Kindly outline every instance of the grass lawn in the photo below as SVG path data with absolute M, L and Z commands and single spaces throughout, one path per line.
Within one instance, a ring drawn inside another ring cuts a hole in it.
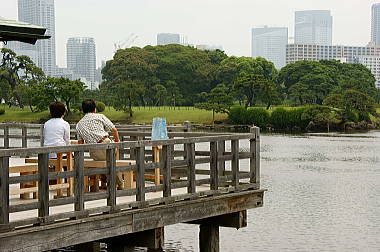
M 6 111 L 4 115 L 0 115 L 0 122 L 10 122 L 31 123 L 37 123 L 43 118 L 48 118 L 49 114 L 49 113 L 50 112 L 46 111 L 35 113 L 31 112 L 28 106 L 23 109 L 18 108 L 13 106 L 10 108 L 6 105 L 0 105 L 0 109 L 4 109 Z
M 134 113 L 132 118 L 129 118 L 129 114 L 120 111 L 116 111 L 113 107 L 107 107 L 103 113 L 111 120 L 115 122 L 126 123 L 151 123 L 154 117 L 161 117 L 166 118 L 169 124 L 180 124 L 187 120 L 196 123 L 211 124 L 212 118 L 212 112 L 203 110 L 196 109 L 192 107 L 186 108 L 173 109 L 168 107 L 159 107 L 133 108 Z M 0 122 L 10 122 L 37 123 L 49 118 L 49 113 L 48 111 L 33 113 L 26 107 L 22 109 L 15 107 L 10 108 L 4 105 L 0 105 L 0 109 L 5 109 L 6 113 L 0 116 Z M 76 114 L 65 118 L 70 121 L 76 121 L 80 119 L 80 115 Z M 228 116 L 224 114 L 215 114 L 215 120 L 225 120 Z

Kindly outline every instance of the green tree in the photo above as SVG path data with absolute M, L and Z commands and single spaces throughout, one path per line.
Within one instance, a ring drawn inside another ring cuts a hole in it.
M 175 108 L 181 102 L 183 97 L 176 82 L 174 81 L 167 81 L 166 85 L 169 98 L 170 98 L 171 105 Z
M 221 84 L 219 84 L 216 88 L 212 89 L 210 93 L 208 93 L 204 94 L 206 101 L 206 102 L 199 103 L 195 104 L 196 107 L 200 109 L 208 110 L 212 111 L 212 122 L 214 126 L 215 117 L 215 113 L 228 113 L 230 108 L 233 104 L 233 98 L 232 96 L 227 94 L 228 89 L 227 89 L 225 85 Z
M 122 81 L 118 84 L 114 85 L 112 89 L 113 97 L 112 95 L 113 101 L 113 105 L 117 110 L 121 110 L 125 112 L 128 112 L 130 117 L 134 116 L 133 115 L 132 105 L 133 106 L 138 101 L 140 93 L 144 92 L 143 91 L 142 85 L 137 82 L 128 80 L 129 81 Z
M 155 105 L 162 106 L 165 104 L 166 99 L 168 95 L 167 89 L 162 85 L 160 84 L 156 84 L 158 85 L 153 86 L 153 90 L 155 93 L 155 97 L 156 101 Z

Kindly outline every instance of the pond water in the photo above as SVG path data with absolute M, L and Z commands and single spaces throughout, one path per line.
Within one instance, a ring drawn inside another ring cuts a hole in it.
M 327 134 L 286 135 L 278 134 L 270 135 L 264 134 L 261 139 L 262 188 L 267 189 L 264 199 L 264 207 L 248 211 L 248 227 L 239 230 L 222 228 L 220 233 L 221 251 L 376 251 L 380 251 L 380 131 L 372 131 L 365 133 L 341 134 L 337 133 Z M 172 226 L 166 227 L 166 251 L 198 251 L 198 226 L 181 224 Z

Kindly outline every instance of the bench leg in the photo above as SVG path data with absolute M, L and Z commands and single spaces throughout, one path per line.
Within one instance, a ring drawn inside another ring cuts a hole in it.
M 20 189 L 26 188 L 35 187 L 37 186 L 36 182 L 29 182 L 27 183 L 20 183 Z M 31 199 L 30 194 L 31 193 L 25 193 L 20 195 L 20 199 Z M 20 176 L 30 175 L 35 174 L 34 172 L 20 172 Z M 36 199 L 37 197 L 37 193 L 33 193 L 33 199 Z
M 123 175 L 125 183 L 126 190 L 127 189 L 135 188 L 134 187 L 134 180 L 133 171 L 127 171 L 129 172 L 124 172 Z

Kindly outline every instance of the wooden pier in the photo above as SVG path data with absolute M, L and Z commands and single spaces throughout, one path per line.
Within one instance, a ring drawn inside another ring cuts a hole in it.
M 164 244 L 164 226 L 180 223 L 199 224 L 200 228 L 199 237 L 200 251 L 219 251 L 219 227 L 244 228 L 247 224 L 247 209 L 263 206 L 264 190 L 260 189 L 260 135 L 259 128 L 252 128 L 250 133 L 243 134 L 190 132 L 188 127 L 180 127 L 181 132 L 169 132 L 169 140 L 149 141 L 150 132 L 126 126 L 119 129 L 125 141 L 119 143 L 84 145 L 75 145 L 60 147 L 47 147 L 9 148 L 9 139 L 4 141 L 4 149 L 0 150 L 0 251 L 47 251 L 75 245 L 77 251 L 98 251 L 100 242 L 106 243 L 109 251 L 129 251 L 135 246 L 162 249 Z M 48 154 L 52 152 L 61 153 L 74 153 L 73 170 L 50 171 Z M 38 157 L 37 171 L 28 175 L 14 174 L 10 175 L 10 170 L 16 166 L 14 160 L 22 157 Z M 87 152 L 96 149 L 105 149 L 107 153 L 106 168 L 86 168 L 84 164 L 88 157 Z M 36 182 L 38 189 L 37 197 L 26 200 L 10 194 L 11 190 L 22 183 Z M 50 181 L 67 180 L 74 180 L 73 195 L 65 197 L 56 197 L 56 192 L 51 190 Z M 98 192 L 86 192 L 85 187 L 85 179 L 90 176 L 104 174 L 107 179 L 106 189 Z M 133 172 L 135 179 L 135 186 L 121 190 L 116 189 L 116 174 L 126 172 Z M 146 176 L 159 169 L 163 178 L 157 183 L 152 182 Z M 121 153 L 121 159 L 132 160 L 131 165 L 122 166 L 117 165 L 116 152 Z M 153 156 L 152 146 L 162 146 L 159 163 Z M 11 136 L 8 129 L 12 126 L 4 125 L 4 138 Z M 22 130 L 23 143 L 27 141 L 26 130 Z M 249 148 L 239 148 L 243 141 Z

